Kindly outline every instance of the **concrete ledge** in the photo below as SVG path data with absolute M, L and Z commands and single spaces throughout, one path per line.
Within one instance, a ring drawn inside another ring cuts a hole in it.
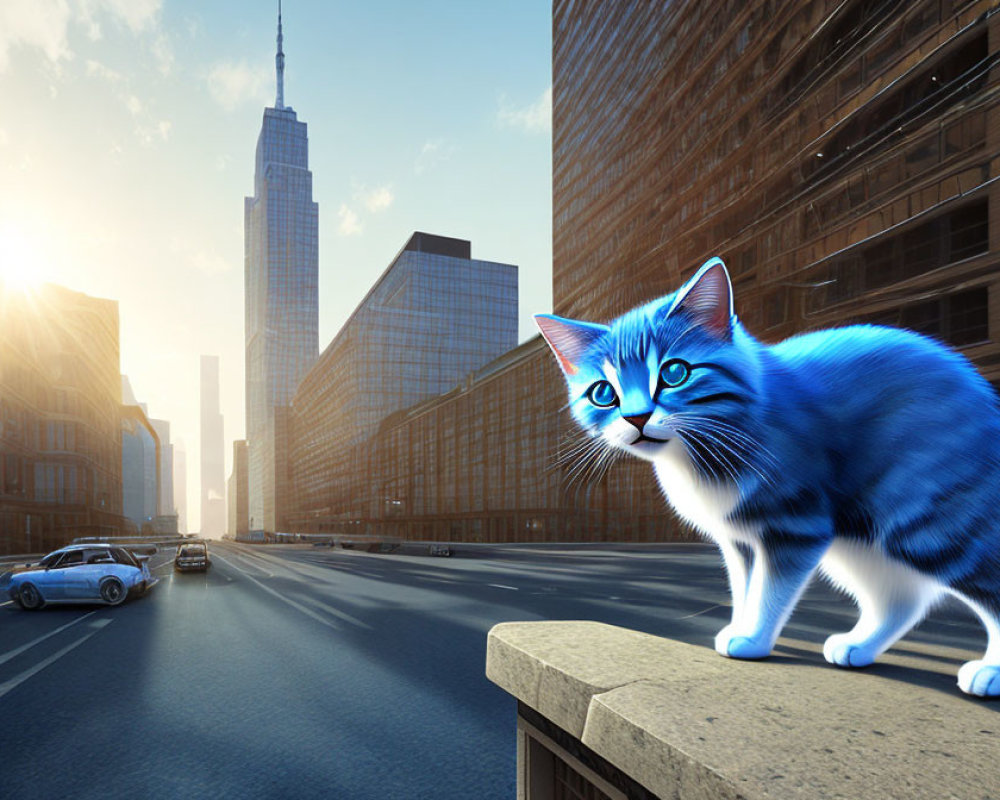
M 712 650 L 593 622 L 531 622 L 498 624 L 488 634 L 486 676 L 659 797 L 708 798 L 959 798 L 971 800 L 1000 800 L 1000 703 L 969 699 L 955 687 L 954 695 L 876 674 L 844 670 L 802 658 L 781 657 L 756 663 L 724 659 Z

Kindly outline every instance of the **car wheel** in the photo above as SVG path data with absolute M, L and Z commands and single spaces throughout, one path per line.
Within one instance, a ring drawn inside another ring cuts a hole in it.
M 100 594 L 102 599 L 110 605 L 117 605 L 124 601 L 127 595 L 127 592 L 123 582 L 118 577 L 110 577 L 100 584 Z
M 42 607 L 45 602 L 39 590 L 33 584 L 25 582 L 19 588 L 17 598 L 22 608 L 29 610 L 36 610 Z

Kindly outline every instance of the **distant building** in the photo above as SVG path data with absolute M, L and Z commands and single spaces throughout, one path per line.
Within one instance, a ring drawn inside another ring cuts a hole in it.
M 293 109 L 284 105 L 281 17 L 278 13 L 277 92 L 275 107 L 265 109 L 256 150 L 254 196 L 244 198 L 245 272 L 246 419 L 249 452 L 250 524 L 256 530 L 274 532 L 283 513 L 280 505 L 285 495 L 287 444 L 282 434 L 285 424 L 281 409 L 290 403 L 300 381 L 314 363 L 318 353 L 318 207 L 312 198 L 312 175 L 308 167 L 307 124 L 298 120 Z
M 78 536 L 108 536 L 120 533 L 127 525 L 122 515 L 121 406 L 118 303 L 94 298 L 49 283 L 37 291 L 15 289 L 0 282 L 0 553 L 38 552 L 53 549 Z
M 371 486 L 371 438 L 387 415 L 453 389 L 467 375 L 516 346 L 518 281 L 516 266 L 471 258 L 471 245 L 468 241 L 418 232 L 413 234 L 303 380 L 289 410 L 289 479 L 291 495 L 287 525 L 292 530 L 328 530 L 370 519 L 384 501 L 379 488 Z
M 152 532 L 154 521 L 159 514 L 160 454 L 160 441 L 156 430 L 148 417 L 145 405 L 135 403 L 126 377 L 122 376 L 124 397 L 133 401 L 121 406 L 121 446 L 123 513 L 133 523 L 135 532 Z
M 160 478 L 158 506 L 158 514 L 162 516 L 176 516 L 176 511 L 174 500 L 173 467 L 174 449 L 170 439 L 170 421 L 150 418 L 150 421 L 156 432 L 160 443 L 159 474 Z
M 173 505 L 173 449 L 170 443 L 169 421 L 149 418 L 147 404 L 138 402 L 127 376 L 121 375 L 121 389 L 123 402 L 122 420 L 123 507 L 125 516 L 134 523 L 136 531 L 147 534 L 177 533 L 178 529 L 178 516 Z
M 224 439 L 223 416 L 220 411 L 219 384 L 219 356 L 202 355 L 200 376 L 201 398 L 200 432 L 201 456 L 201 535 L 217 537 L 225 533 L 225 514 Z
M 235 440 L 233 444 L 233 468 L 227 483 L 228 508 L 227 523 L 227 532 L 229 536 L 240 539 L 245 537 L 249 529 L 248 476 L 247 464 L 248 460 L 248 449 L 246 440 Z
M 178 438 L 174 444 L 174 468 L 173 475 L 175 507 L 177 511 L 179 532 L 188 533 L 187 496 L 187 472 L 186 451 L 183 439 Z

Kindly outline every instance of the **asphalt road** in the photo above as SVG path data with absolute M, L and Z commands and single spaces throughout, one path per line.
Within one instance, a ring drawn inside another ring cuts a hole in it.
M 453 559 L 296 546 L 257 547 L 212 543 L 214 566 L 207 574 L 173 574 L 167 552 L 153 557 L 160 582 L 149 594 L 116 607 L 54 606 L 29 614 L 0 598 L 0 796 L 13 797 L 407 798 L 514 798 L 515 702 L 484 678 L 486 632 L 498 621 L 590 618 L 710 647 L 715 632 L 728 621 L 728 596 L 719 560 L 713 548 L 689 545 L 591 549 L 495 547 L 460 550 Z M 978 622 L 953 603 L 940 610 L 871 670 L 888 681 L 908 681 L 956 694 L 954 671 L 986 643 Z M 852 605 L 819 585 L 807 593 L 777 649 L 777 657 L 819 661 L 823 638 L 854 625 Z M 844 672 L 845 692 L 849 694 L 850 672 Z

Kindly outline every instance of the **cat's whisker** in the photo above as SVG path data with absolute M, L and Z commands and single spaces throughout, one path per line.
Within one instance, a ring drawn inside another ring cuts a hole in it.
M 730 453 L 726 447 L 703 431 L 689 431 L 689 434 L 694 434 L 696 442 L 700 436 L 702 440 L 698 442 L 701 446 L 712 453 L 730 479 L 735 483 L 739 483 L 739 472 L 736 466 L 727 457 Z
M 671 416 L 686 422 L 694 422 L 699 426 L 713 431 L 719 435 L 734 440 L 736 444 L 742 445 L 743 449 L 750 451 L 764 462 L 764 466 L 770 470 L 776 471 L 779 467 L 779 463 L 776 457 L 756 440 L 743 431 L 724 421 L 687 412 L 680 412 Z
M 734 459 L 741 463 L 751 470 L 766 483 L 771 483 L 770 479 L 755 465 L 747 458 L 737 451 L 729 444 L 722 439 L 718 433 L 713 433 L 708 430 L 698 431 L 704 436 L 709 438 L 730 453 Z
M 608 446 L 600 439 L 594 439 L 591 443 L 591 448 L 584 452 L 566 472 L 566 486 L 569 487 L 573 482 L 584 479 L 593 461 L 592 456 L 599 452 L 602 448 Z
M 596 452 L 603 446 L 603 442 L 599 438 L 589 439 L 576 445 L 571 449 L 567 449 L 559 458 L 560 463 L 570 463 L 589 456 Z
M 692 442 L 688 440 L 686 432 L 678 430 L 678 434 L 685 445 L 685 449 L 692 460 L 697 471 L 703 474 L 707 478 L 714 478 L 713 471 L 705 460 L 697 448 L 692 446 Z
M 763 455 L 768 462 L 765 466 L 776 469 L 776 461 L 760 447 L 754 440 L 738 431 L 727 431 L 725 427 L 713 425 L 714 420 L 699 420 L 700 433 L 710 437 L 728 450 L 735 458 L 757 474 L 766 483 L 773 483 L 773 479 L 766 474 L 745 455 L 744 451 L 749 451 L 755 455 Z M 739 450 L 732 445 L 739 445 Z

